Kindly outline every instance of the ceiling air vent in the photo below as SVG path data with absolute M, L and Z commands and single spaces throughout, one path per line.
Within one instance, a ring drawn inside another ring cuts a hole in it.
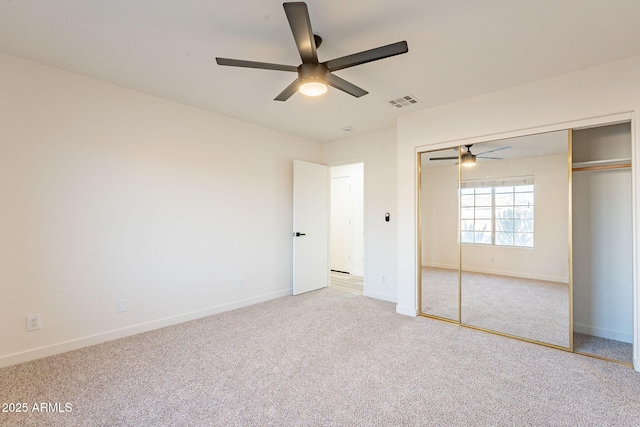
M 414 97 L 410 95 L 409 95 L 389 101 L 388 101 L 390 105 L 397 108 L 401 108 L 413 105 L 419 103 L 419 101 Z

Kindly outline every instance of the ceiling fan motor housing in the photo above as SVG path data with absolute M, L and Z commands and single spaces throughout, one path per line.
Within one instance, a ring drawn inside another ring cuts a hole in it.
M 471 162 L 475 162 L 476 160 L 476 155 L 475 155 L 468 151 L 469 152 L 466 152 L 461 155 L 461 159 L 464 163 L 466 161 Z
M 298 68 L 298 75 L 300 80 L 311 79 L 319 79 L 323 82 L 325 82 L 325 77 L 328 71 L 328 69 L 326 65 L 322 63 L 302 63 Z

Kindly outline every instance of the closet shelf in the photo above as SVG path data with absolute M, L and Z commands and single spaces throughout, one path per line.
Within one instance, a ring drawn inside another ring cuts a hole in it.
M 625 168 L 631 168 L 631 158 L 622 158 L 620 159 L 611 159 L 590 161 L 573 163 L 572 166 L 573 171 L 588 170 L 610 169 Z

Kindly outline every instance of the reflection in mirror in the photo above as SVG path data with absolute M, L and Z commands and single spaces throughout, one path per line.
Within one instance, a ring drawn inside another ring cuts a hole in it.
M 421 288 L 421 314 L 435 316 L 459 322 L 459 255 L 457 229 L 458 189 L 458 148 L 421 153 L 420 194 L 422 271 Z M 444 157 L 448 160 L 435 160 Z
M 460 199 L 461 284 L 461 320 L 463 324 L 565 348 L 570 348 L 569 229 L 569 211 L 568 130 L 464 146 L 462 155 L 473 159 L 473 165 L 461 168 Z

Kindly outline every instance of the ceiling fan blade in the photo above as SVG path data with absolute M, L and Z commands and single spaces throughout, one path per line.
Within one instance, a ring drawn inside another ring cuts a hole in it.
M 339 70 L 358 65 L 409 52 L 408 51 L 408 45 L 406 41 L 399 42 L 357 53 L 327 61 L 325 64 L 330 72 Z
M 306 3 L 302 2 L 283 3 L 283 5 L 290 27 L 303 63 L 311 63 L 318 62 L 315 40 L 311 25 Z
M 325 77 L 327 84 L 345 92 L 353 96 L 358 98 L 367 94 L 367 91 L 339 77 L 330 73 L 326 73 Z
M 486 151 L 476 154 L 476 156 L 480 156 L 481 155 L 498 151 L 511 148 L 510 146 L 503 146 L 505 147 L 501 147 Z
M 216 61 L 218 65 L 251 68 L 262 69 L 282 71 L 286 71 L 297 72 L 297 67 L 293 66 L 278 64 L 250 61 L 241 60 L 225 58 L 220 58 L 216 57 Z
M 449 157 L 441 157 L 429 158 L 429 160 L 458 160 L 458 156 L 453 156 Z
M 285 101 L 291 97 L 298 89 L 299 82 L 297 78 L 294 82 L 293 82 L 278 95 L 274 100 L 279 101 Z
M 476 155 L 476 158 L 486 159 L 497 160 L 503 160 L 504 158 L 491 157 L 483 156 Z

